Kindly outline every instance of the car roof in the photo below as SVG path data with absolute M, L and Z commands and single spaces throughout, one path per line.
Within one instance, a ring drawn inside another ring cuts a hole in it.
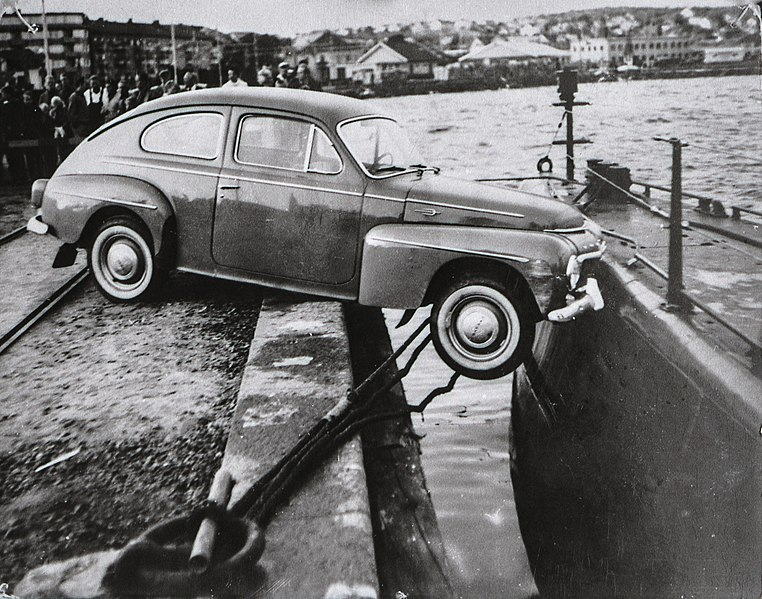
M 124 115 L 130 118 L 155 111 L 192 106 L 227 105 L 273 109 L 313 116 L 332 126 L 348 118 L 376 114 L 368 104 L 364 101 L 335 94 L 305 90 L 285 88 L 255 87 L 216 88 L 177 93 L 144 103 Z

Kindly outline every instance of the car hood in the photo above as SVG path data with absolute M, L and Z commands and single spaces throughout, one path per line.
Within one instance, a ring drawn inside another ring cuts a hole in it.
M 535 230 L 559 230 L 576 229 L 584 226 L 584 216 L 574 207 L 552 198 L 491 185 L 432 174 L 424 174 L 410 186 L 407 194 L 404 218 L 406 222 L 424 222 L 432 224 L 452 224 Z

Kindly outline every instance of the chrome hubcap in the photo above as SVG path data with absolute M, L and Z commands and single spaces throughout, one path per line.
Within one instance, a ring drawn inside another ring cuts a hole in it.
M 498 308 L 489 302 L 480 300 L 470 302 L 457 312 L 454 321 L 454 332 L 461 345 L 466 349 L 480 354 L 486 350 L 493 350 L 495 345 L 505 338 L 506 321 L 501 316 Z
M 138 250 L 130 243 L 125 241 L 117 241 L 108 250 L 106 258 L 106 264 L 109 271 L 115 280 L 124 281 L 133 278 L 137 272 L 140 264 L 140 258 Z

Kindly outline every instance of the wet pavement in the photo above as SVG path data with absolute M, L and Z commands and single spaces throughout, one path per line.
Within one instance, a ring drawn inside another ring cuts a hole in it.
M 13 585 L 31 567 L 86 552 L 119 546 L 155 522 L 201 499 L 220 463 L 240 377 L 259 311 L 260 293 L 256 288 L 188 276 L 175 276 L 155 303 L 110 304 L 88 283 L 0 356 L 0 518 L 5 524 L 0 554 L 3 580 Z M 37 472 L 38 467 L 78 449 L 79 453 L 56 465 Z M 4 302 L 15 291 L 4 287 Z

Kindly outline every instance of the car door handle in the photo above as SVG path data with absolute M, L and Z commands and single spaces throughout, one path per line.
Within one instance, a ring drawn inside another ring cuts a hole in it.
M 218 187 L 222 190 L 240 189 L 238 188 L 240 188 L 238 184 L 223 184 Z
M 414 209 L 414 212 L 419 213 L 425 216 L 435 216 L 439 214 L 440 214 L 440 212 L 434 209 Z

